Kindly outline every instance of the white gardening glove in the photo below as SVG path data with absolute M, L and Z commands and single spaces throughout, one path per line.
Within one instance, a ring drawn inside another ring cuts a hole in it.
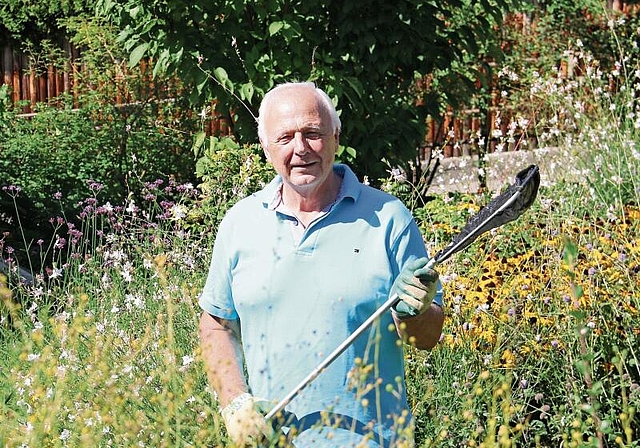
M 221 412 L 229 437 L 236 447 L 255 446 L 271 435 L 273 430 L 264 419 L 264 415 L 270 406 L 267 400 L 257 398 L 248 393 L 243 393 L 232 400 Z
M 436 294 L 436 286 L 439 275 L 435 270 L 426 268 L 429 259 L 424 257 L 406 263 L 400 274 L 396 279 L 391 290 L 392 295 L 396 292 L 401 300 L 392 308 L 398 317 L 402 318 L 419 315 L 428 310 Z

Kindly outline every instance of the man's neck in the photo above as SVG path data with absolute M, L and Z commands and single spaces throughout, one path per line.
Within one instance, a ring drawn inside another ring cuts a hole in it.
M 320 212 L 324 210 L 335 201 L 339 192 L 341 186 L 342 178 L 334 172 L 326 181 L 325 183 L 315 188 L 310 188 L 298 187 L 286 184 L 283 184 L 282 191 L 282 200 L 287 207 L 295 213 L 298 212 L 307 213 Z

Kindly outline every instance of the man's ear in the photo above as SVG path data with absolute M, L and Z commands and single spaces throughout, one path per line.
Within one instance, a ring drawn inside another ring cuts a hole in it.
M 271 159 L 270 154 L 268 150 L 266 145 L 261 142 L 260 143 L 260 144 L 262 148 L 265 155 L 266 159 L 269 163 L 271 163 Z

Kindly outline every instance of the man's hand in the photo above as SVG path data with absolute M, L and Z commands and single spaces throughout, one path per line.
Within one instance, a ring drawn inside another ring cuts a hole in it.
M 407 263 L 395 281 L 391 289 L 391 293 L 397 293 L 401 300 L 392 308 L 398 317 L 402 318 L 419 315 L 428 310 L 436 294 L 436 283 L 439 277 L 438 273 L 432 269 L 427 269 L 426 266 L 429 260 L 423 257 Z
M 223 418 L 225 423 L 228 435 L 235 445 L 239 447 L 251 446 L 255 446 L 273 433 L 273 429 L 267 423 L 264 418 L 264 413 L 269 403 L 265 400 L 254 397 L 248 393 L 243 393 L 231 401 L 221 412 Z

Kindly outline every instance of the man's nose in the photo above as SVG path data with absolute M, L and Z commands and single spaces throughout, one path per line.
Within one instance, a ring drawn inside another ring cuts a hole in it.
M 294 135 L 294 149 L 295 153 L 299 155 L 303 155 L 308 151 L 308 147 L 306 139 L 304 138 L 304 134 L 301 132 L 296 132 Z

